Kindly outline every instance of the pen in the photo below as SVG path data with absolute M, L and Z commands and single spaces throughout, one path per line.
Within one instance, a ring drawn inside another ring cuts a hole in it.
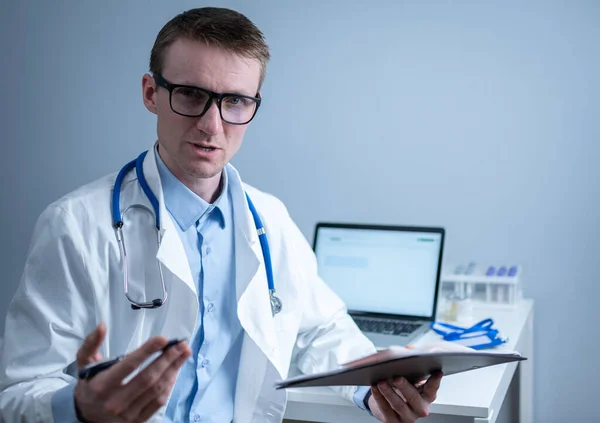
M 79 371 L 79 379 L 90 380 L 99 373 L 111 367 L 115 364 L 124 359 L 124 355 L 120 355 L 112 359 L 103 360 L 89 364 Z M 185 340 L 186 339 L 174 339 L 169 341 L 166 346 L 162 348 L 162 352 L 164 352 L 173 346 Z

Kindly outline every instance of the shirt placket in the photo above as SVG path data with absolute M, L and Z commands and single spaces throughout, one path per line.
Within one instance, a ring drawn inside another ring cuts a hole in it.
M 200 255 L 200 271 L 198 287 L 199 302 L 200 306 L 199 316 L 201 323 L 201 331 L 198 355 L 196 363 L 197 391 L 190 410 L 190 421 L 197 422 L 204 420 L 201 415 L 195 412 L 198 408 L 201 397 L 214 374 L 211 364 L 210 352 L 214 339 L 215 323 L 211 316 L 214 306 L 213 302 L 211 302 L 210 284 L 206 285 L 207 273 L 209 278 L 211 268 L 209 263 L 211 254 L 211 232 L 213 229 L 210 220 L 210 216 L 214 206 L 211 206 L 198 221 L 196 225 L 196 229 L 198 233 L 198 248 Z

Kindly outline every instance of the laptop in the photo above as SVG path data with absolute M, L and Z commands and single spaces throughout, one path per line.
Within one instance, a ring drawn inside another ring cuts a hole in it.
M 317 259 L 319 276 L 346 303 L 350 315 L 364 334 L 379 348 L 385 348 L 391 345 L 404 345 L 414 342 L 428 331 L 436 315 L 445 233 L 444 228 L 349 224 L 320 222 L 316 226 L 313 248 Z

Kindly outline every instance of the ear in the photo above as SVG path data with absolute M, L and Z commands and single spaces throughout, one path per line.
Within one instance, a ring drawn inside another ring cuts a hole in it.
M 158 107 L 157 106 L 157 87 L 153 77 L 149 74 L 145 74 L 142 79 L 142 91 L 143 101 L 146 108 L 151 112 L 157 114 Z

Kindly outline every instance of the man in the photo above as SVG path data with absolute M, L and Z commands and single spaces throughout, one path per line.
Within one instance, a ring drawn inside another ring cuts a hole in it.
M 145 107 L 157 116 L 158 140 L 139 161 L 136 170 L 111 175 L 83 187 L 50 205 L 41 215 L 35 229 L 21 284 L 8 312 L 0 375 L 0 412 L 5 422 L 73 421 L 94 422 L 124 421 L 281 422 L 286 402 L 285 391 L 275 390 L 272 383 L 294 371 L 309 373 L 323 371 L 374 352 L 374 347 L 358 330 L 338 297 L 319 279 L 312 250 L 280 201 L 243 183 L 229 162 L 239 149 L 247 126 L 259 108 L 269 52 L 261 33 L 245 16 L 227 9 L 205 8 L 188 11 L 173 18 L 159 33 L 151 53 L 150 72 L 141 79 Z M 411 422 L 426 415 L 439 387 L 441 376 L 437 375 L 418 388 L 401 379 L 371 387 L 345 387 L 336 391 L 385 422 Z M 283 306 L 280 311 L 271 307 L 266 261 L 259 237 L 265 230 L 268 239 L 276 293 Z M 126 353 L 124 359 L 90 379 L 77 379 L 77 370 L 104 357 L 111 358 Z M 249 205 L 253 202 L 265 227 L 254 221 Z M 163 351 L 172 338 L 189 339 Z M 155 227 L 159 228 L 158 252 Z

